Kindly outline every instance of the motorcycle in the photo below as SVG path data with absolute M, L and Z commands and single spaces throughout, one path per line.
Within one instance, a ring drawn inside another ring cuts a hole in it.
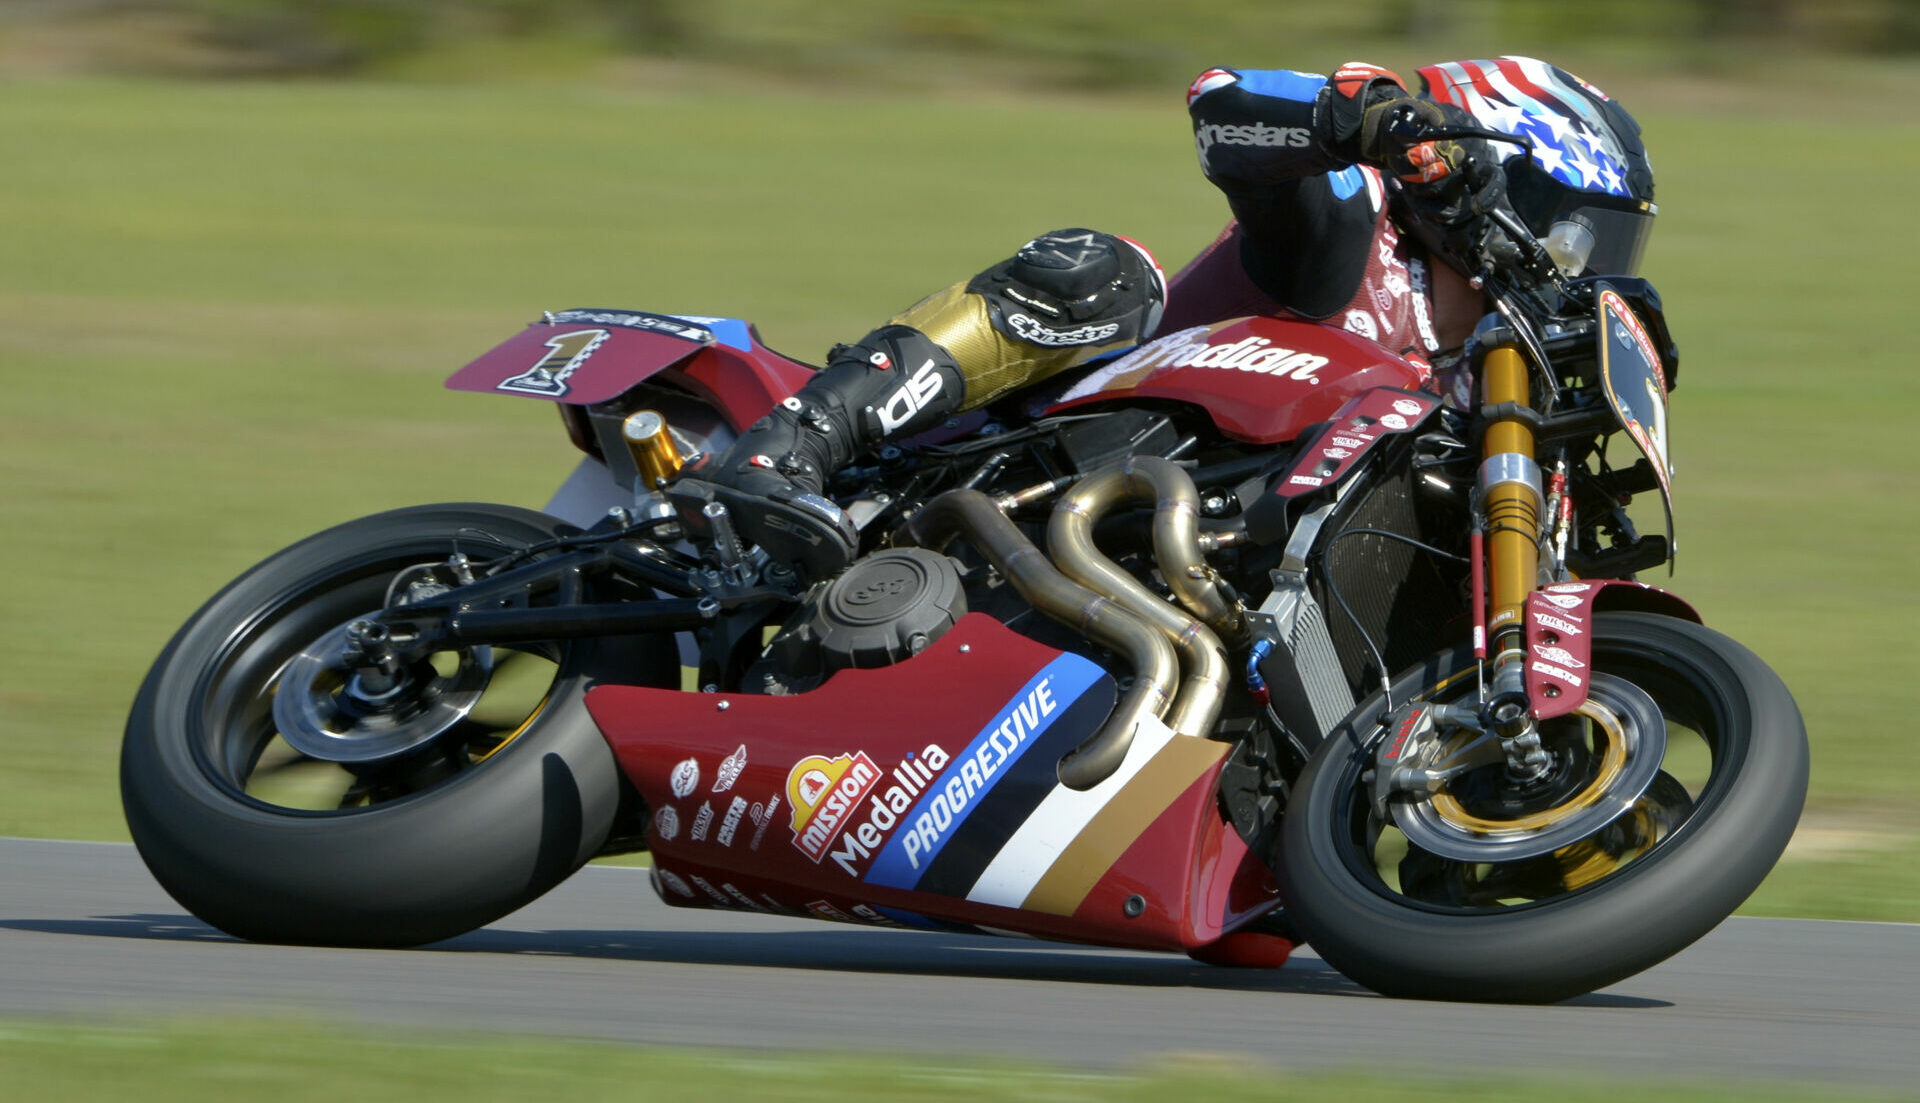
M 1772 868 L 1797 823 L 1809 771 L 1805 732 L 1791 694 L 1765 664 L 1670 593 L 1634 580 L 1673 556 L 1667 399 L 1679 362 L 1657 291 L 1643 279 L 1587 277 L 1511 217 L 1494 217 L 1470 253 L 1493 309 L 1468 345 L 1478 395 L 1463 407 L 1441 400 L 1417 365 L 1360 336 L 1318 323 L 1254 316 L 1183 330 L 964 416 L 833 475 L 828 490 L 862 531 L 862 556 L 824 579 L 745 544 L 724 504 L 674 495 L 682 457 L 725 445 L 810 375 L 741 320 L 590 308 L 549 314 L 451 376 L 450 388 L 549 400 L 584 459 L 545 513 L 478 503 L 407 508 L 341 524 L 271 556 L 208 601 L 167 644 L 138 693 L 127 727 L 120 778 L 131 835 L 159 883 L 197 917 L 240 938 L 272 942 L 399 947 L 457 936 L 525 905 L 596 856 L 650 849 L 653 887 L 666 904 L 1173 951 L 1223 965 L 1276 967 L 1303 941 L 1355 982 L 1396 997 L 1552 1002 L 1619 981 L 1680 951 L 1732 912 Z M 1656 494 L 1668 532 L 1639 533 L 1626 505 Z

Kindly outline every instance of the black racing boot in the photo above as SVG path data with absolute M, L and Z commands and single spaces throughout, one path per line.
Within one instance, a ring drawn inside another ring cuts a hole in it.
M 963 404 L 964 377 L 947 351 L 910 326 L 888 324 L 853 345 L 837 347 L 820 373 L 747 430 L 723 455 L 705 454 L 690 461 L 668 493 L 684 521 L 702 529 L 701 508 L 710 501 L 725 505 L 743 539 L 762 547 L 773 562 L 795 564 L 808 581 L 828 577 L 846 567 L 857 551 L 858 533 L 847 514 L 823 494 L 826 477 L 884 439 L 912 435 L 937 425 Z

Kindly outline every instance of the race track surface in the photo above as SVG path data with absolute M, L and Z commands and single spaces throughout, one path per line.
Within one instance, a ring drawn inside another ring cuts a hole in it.
M 1544 1009 L 1386 1001 L 1352 985 L 1304 951 L 1280 971 L 1224 971 L 1176 957 L 1015 940 L 913 933 L 733 913 L 668 909 L 655 898 L 644 870 L 590 867 L 546 898 L 487 929 L 419 951 L 328 950 L 241 944 L 194 920 L 156 886 L 129 845 L 0 839 L 0 1018 L 279 1013 L 370 1024 L 593 1037 L 654 1044 L 994 1056 L 1110 1069 L 1178 1053 L 1240 1055 L 1274 1066 L 1538 1073 L 1590 1069 L 1637 1080 L 1718 1077 L 1859 1082 L 1911 1088 L 1920 1083 L 1920 926 L 1736 918 L 1672 961 L 1602 992 Z

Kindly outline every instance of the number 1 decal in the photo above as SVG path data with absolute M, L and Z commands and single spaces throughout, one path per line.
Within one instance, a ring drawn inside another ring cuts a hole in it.
M 557 335 L 544 342 L 551 351 L 525 372 L 502 381 L 494 389 L 548 397 L 560 397 L 569 391 L 566 380 L 611 334 L 605 329 L 589 329 Z

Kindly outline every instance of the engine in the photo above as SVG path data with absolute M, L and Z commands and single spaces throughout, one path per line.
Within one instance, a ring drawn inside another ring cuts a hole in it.
M 803 692 L 841 669 L 883 667 L 916 655 L 947 632 L 968 609 L 959 567 L 950 556 L 919 547 L 885 549 L 862 559 L 832 581 L 817 589 L 772 640 L 763 659 L 749 672 L 746 684 L 774 693 Z

